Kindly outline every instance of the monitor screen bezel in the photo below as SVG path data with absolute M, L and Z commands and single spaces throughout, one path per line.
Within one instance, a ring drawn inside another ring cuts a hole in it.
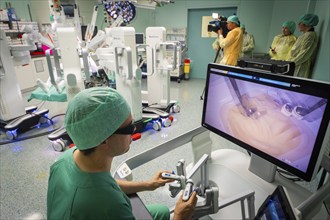
M 268 73 L 262 71 L 242 68 L 211 63 L 208 66 L 205 89 L 205 95 L 203 107 L 202 122 L 202 126 L 219 135 L 227 139 L 245 149 L 263 158 L 273 164 L 299 177 L 304 180 L 309 181 L 314 177 L 314 172 L 319 161 L 318 160 L 323 156 L 319 154 L 322 153 L 322 146 L 329 122 L 330 114 L 330 92 L 330 85 L 329 83 L 306 79 Z M 222 75 L 236 79 L 239 79 L 264 85 L 270 85 L 273 87 L 312 95 L 328 99 L 329 101 L 326 106 L 324 115 L 321 122 L 320 127 L 306 172 L 297 169 L 270 155 L 265 153 L 250 145 L 242 141 L 207 124 L 205 121 L 206 108 L 208 100 L 208 87 L 211 73 Z M 255 79 L 264 78 L 271 80 L 280 81 L 291 86 L 288 87 L 278 84 L 272 84 L 265 82 L 255 80 Z M 254 79 L 251 79 L 239 76 L 240 74 L 251 75 Z M 238 73 L 237 75 L 226 74 L 226 71 Z

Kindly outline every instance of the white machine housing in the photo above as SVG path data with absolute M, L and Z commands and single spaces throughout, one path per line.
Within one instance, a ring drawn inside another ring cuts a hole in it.
M 105 39 L 106 37 L 105 41 L 106 47 L 103 47 L 97 48 L 95 54 L 97 55 L 99 67 L 100 66 L 108 73 L 112 71 L 114 72 L 116 70 L 115 65 L 115 60 L 113 43 L 112 30 L 114 28 L 105 28 L 105 35 L 106 33 Z
M 67 97 L 68 101 L 72 99 L 75 94 L 84 89 L 84 84 L 81 72 L 81 67 L 78 49 L 77 33 L 74 27 L 57 27 L 57 32 L 59 44 L 61 49 L 60 51 L 61 55 L 61 59 L 63 67 L 64 77 L 66 83 Z
M 6 33 L 2 30 L 0 30 L 0 79 L 0 120 L 7 121 L 16 118 L 25 114 L 25 109 L 21 92 L 17 79 L 15 72 L 13 59 L 10 52 L 10 47 L 6 38 Z
M 116 84 L 116 88 L 121 95 L 127 100 L 131 107 L 132 115 L 134 120 L 138 121 L 142 119 L 142 104 L 141 85 L 141 81 L 142 75 L 140 70 L 137 65 L 136 47 L 135 40 L 135 29 L 132 27 L 115 27 L 111 29 L 112 37 L 112 45 L 114 49 L 115 54 Z
M 149 46 L 146 48 L 147 54 L 147 71 L 148 105 L 157 104 L 165 107 L 169 104 L 170 100 L 170 91 L 169 87 L 170 81 L 170 76 L 169 65 L 166 58 L 166 48 L 159 46 L 166 41 L 166 29 L 163 27 L 148 27 L 146 30 L 146 44 Z

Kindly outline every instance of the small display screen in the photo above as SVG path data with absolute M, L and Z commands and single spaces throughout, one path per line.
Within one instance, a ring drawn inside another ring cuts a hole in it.
M 286 81 L 275 80 L 264 75 L 264 77 L 256 76 L 235 71 L 228 71 L 220 72 L 216 69 L 210 69 L 208 77 L 202 122 L 203 126 L 225 137 L 272 162 L 278 165 L 285 165 L 284 169 L 290 167 L 289 171 L 297 170 L 301 173 L 307 173 L 311 160 L 315 164 L 322 144 L 322 140 L 317 142 L 321 124 L 324 118 L 328 99 L 299 91 L 295 91 L 293 84 Z M 323 135 L 326 131 L 322 131 Z M 312 158 L 313 154 L 316 158 Z
M 284 190 L 282 186 L 278 186 L 271 196 L 267 198 L 259 209 L 257 214 L 255 218 L 255 220 L 295 220 L 296 218 L 292 207 Z
M 136 44 L 144 44 L 144 34 L 142 33 L 136 33 L 135 36 Z

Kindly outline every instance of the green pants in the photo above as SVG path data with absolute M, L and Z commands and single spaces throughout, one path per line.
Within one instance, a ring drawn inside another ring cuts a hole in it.
M 170 218 L 170 212 L 167 206 L 162 205 L 158 204 L 151 204 L 153 205 L 148 205 L 146 206 L 149 212 L 153 218 L 155 220 L 169 220 Z

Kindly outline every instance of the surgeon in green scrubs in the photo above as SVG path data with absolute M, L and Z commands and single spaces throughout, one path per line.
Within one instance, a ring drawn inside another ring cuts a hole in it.
M 129 106 L 125 100 L 117 91 L 110 88 L 100 87 L 96 87 L 84 90 L 76 95 L 69 103 L 64 122 L 66 130 L 76 146 L 65 152 L 62 157 L 53 164 L 50 169 L 50 175 L 48 184 L 47 203 L 47 219 L 90 219 L 94 220 L 98 219 L 135 219 L 130 202 L 127 196 L 129 194 L 148 190 L 151 191 L 163 186 L 171 180 L 161 178 L 161 172 L 158 172 L 151 180 L 143 182 L 127 181 L 114 179 L 110 172 L 112 161 L 114 157 L 121 155 L 128 151 L 131 141 L 131 136 L 135 129 L 132 119 L 131 111 Z M 189 200 L 184 202 L 181 195 L 176 205 L 174 212 L 174 219 L 190 219 L 194 210 L 197 201 L 196 192 L 193 192 Z M 170 216 L 168 207 L 161 205 L 146 206 L 154 219 L 169 219 Z

